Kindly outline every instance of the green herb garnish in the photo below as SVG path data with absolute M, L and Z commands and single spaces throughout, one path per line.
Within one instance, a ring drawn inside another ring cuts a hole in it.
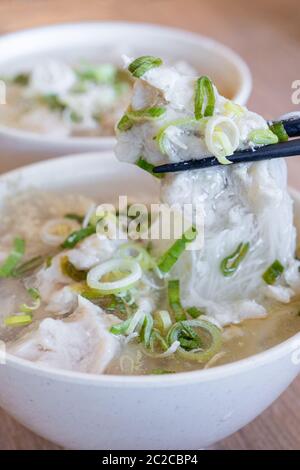
M 265 282 L 270 285 L 273 285 L 278 279 L 282 274 L 284 272 L 284 268 L 280 261 L 276 260 L 268 267 L 268 269 L 263 273 L 262 277 Z
M 146 72 L 155 67 L 162 65 L 163 61 L 159 58 L 151 56 L 141 56 L 133 61 L 128 67 L 128 69 L 134 77 L 139 78 L 145 74 Z
M 247 243 L 240 243 L 235 251 L 221 261 L 220 266 L 221 271 L 224 276 L 227 277 L 231 276 L 236 272 L 242 261 L 245 257 L 249 250 L 250 245 L 247 241 Z

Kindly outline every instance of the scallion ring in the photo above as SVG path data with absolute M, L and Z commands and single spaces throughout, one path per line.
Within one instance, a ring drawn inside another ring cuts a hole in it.
M 131 288 L 142 276 L 142 270 L 138 262 L 122 258 L 118 259 L 112 259 L 96 266 L 89 271 L 87 275 L 87 283 L 90 288 L 97 289 L 101 293 L 116 293 Z M 115 281 L 107 282 L 103 282 L 100 280 L 103 276 L 114 272 L 123 273 L 125 276 Z
M 169 345 L 173 344 L 175 341 L 179 341 L 180 345 L 175 353 L 186 360 L 199 362 L 200 363 L 205 363 L 219 351 L 222 345 L 221 332 L 217 326 L 207 321 L 198 319 L 196 320 L 188 320 L 179 322 L 173 325 L 167 336 L 167 341 Z M 191 349 L 190 346 L 197 342 L 202 342 L 202 346 L 197 348 Z M 204 334 L 205 338 L 200 337 L 194 329 L 200 329 Z M 208 346 L 203 346 L 207 339 L 208 334 L 210 342 Z M 189 335 L 193 336 L 189 340 Z M 196 339 L 196 334 L 199 340 Z M 186 350 L 186 344 L 188 348 Z
M 218 160 L 222 164 L 228 164 L 233 163 L 225 157 L 232 155 L 239 145 L 240 133 L 238 128 L 234 121 L 228 117 L 224 116 L 214 116 L 208 120 L 205 129 L 205 142 L 208 149 Z
M 43 226 L 41 230 L 41 238 L 44 243 L 51 246 L 58 246 L 62 244 L 66 238 L 73 232 L 80 228 L 80 225 L 76 219 L 66 218 L 58 218 L 52 219 L 46 222 Z

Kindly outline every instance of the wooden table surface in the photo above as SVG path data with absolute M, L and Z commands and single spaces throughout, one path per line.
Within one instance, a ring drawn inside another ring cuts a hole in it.
M 216 0 L 41 0 L 0 0 L 0 34 L 28 27 L 59 22 L 86 20 L 125 20 L 157 23 L 180 27 L 216 38 L 233 48 L 243 56 L 250 66 L 254 80 L 254 90 L 249 103 L 250 107 L 270 118 L 298 108 L 291 101 L 291 83 L 300 78 L 300 8 L 298 0 Z M 272 406 L 253 422 L 237 433 L 214 446 L 215 449 L 300 449 L 300 376 Z M 0 449 L 58 449 L 54 445 L 33 434 L 14 421 L 5 413 L 0 411 Z M 300 189 L 300 159 L 289 162 L 290 183 Z M 5 169 L 0 153 L 0 172 Z

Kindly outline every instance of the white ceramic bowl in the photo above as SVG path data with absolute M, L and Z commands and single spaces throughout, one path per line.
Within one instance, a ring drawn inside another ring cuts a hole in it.
M 87 23 L 63 24 L 27 30 L 0 37 L 0 76 L 28 69 L 41 59 L 58 57 L 74 64 L 82 59 L 98 62 L 103 60 L 111 61 L 121 64 L 121 55 L 137 56 L 147 54 L 156 55 L 173 62 L 184 60 L 201 73 L 210 75 L 222 92 L 241 104 L 245 104 L 251 91 L 251 76 L 248 68 L 242 59 L 230 49 L 215 41 L 199 35 L 176 29 L 148 24 L 115 22 L 85 22 Z M 0 126 L 0 139 L 2 155 L 10 156 L 6 166 L 14 165 L 13 156 L 26 163 L 37 159 L 87 151 L 98 151 L 112 148 L 114 144 L 114 137 L 84 138 L 54 138 Z
M 41 368 L 31 363 L 8 355 L 6 365 L 0 365 L 0 406 L 24 425 L 40 435 L 67 448 L 80 449 L 191 449 L 204 448 L 236 431 L 256 417 L 280 395 L 297 375 L 300 369 L 300 332 L 293 337 L 279 345 L 262 353 L 234 363 L 206 370 L 169 375 L 136 377 L 93 375 Z M 142 201 L 152 202 L 158 191 L 158 182 L 138 168 L 115 160 L 111 152 L 100 155 L 92 154 L 57 159 L 37 164 L 0 176 L 0 201 L 17 186 L 21 188 L 32 187 L 55 190 L 77 191 L 96 196 L 103 202 L 114 201 L 116 194 L 127 194 L 131 197 L 137 197 Z M 296 214 L 300 218 L 300 193 L 294 193 Z

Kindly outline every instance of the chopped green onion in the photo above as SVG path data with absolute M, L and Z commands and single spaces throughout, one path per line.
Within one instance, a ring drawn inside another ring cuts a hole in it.
M 220 163 L 224 165 L 227 165 L 233 163 L 226 157 L 233 154 L 233 150 L 232 145 L 229 138 L 226 134 L 225 132 L 215 130 L 212 138 L 214 146 L 215 151 L 215 155 L 219 162 Z
M 175 319 L 178 323 L 178 321 L 186 320 L 186 314 L 181 304 L 180 297 L 180 287 L 179 280 L 170 280 L 168 283 L 168 299 L 169 305 L 174 315 Z
M 202 119 L 204 117 L 211 116 L 214 114 L 215 102 L 215 96 L 212 82 L 207 76 L 203 76 L 196 80 L 195 90 L 194 109 L 195 118 L 198 120 Z
M 118 335 L 125 335 L 131 323 L 132 318 L 129 318 L 123 322 L 114 325 L 110 328 L 110 332 L 113 334 Z
M 180 127 L 188 125 L 197 125 L 198 127 L 199 123 L 195 119 L 191 118 L 181 118 L 173 121 L 168 122 L 167 124 L 161 127 L 157 135 L 156 136 L 156 140 L 160 150 L 162 154 L 166 154 L 165 144 L 166 132 L 171 126 L 178 127 Z
M 142 327 L 143 327 L 146 315 L 140 310 L 138 310 L 126 320 L 120 323 L 114 325 L 110 328 L 110 332 L 116 335 L 129 335 L 131 334 Z
M 87 275 L 87 282 L 88 286 L 94 289 L 98 289 L 100 293 L 108 294 L 112 293 L 115 294 L 119 292 L 127 290 L 133 286 L 142 276 L 142 270 L 139 264 L 135 261 L 127 259 L 118 258 L 116 259 L 111 259 L 96 266 L 89 271 Z M 116 280 L 106 282 L 101 280 L 103 276 L 112 275 L 115 273 L 122 274 L 123 276 Z
M 67 249 L 72 248 L 78 244 L 81 241 L 86 238 L 95 233 L 95 227 L 91 226 L 87 226 L 89 227 L 83 228 L 70 234 L 62 244 L 61 246 L 63 249 Z
M 13 248 L 10 253 L 6 259 L 0 267 L 0 278 L 3 278 L 12 276 L 16 267 L 23 256 L 25 252 L 25 240 L 24 240 L 20 238 L 15 238 L 13 244 Z
M 153 326 L 153 319 L 151 314 L 150 314 L 145 315 L 145 316 L 140 335 L 143 342 L 146 348 L 148 348 L 150 344 L 150 342 Z
M 62 102 L 58 95 L 52 94 L 48 94 L 50 95 L 45 95 L 41 96 L 41 101 L 48 106 L 51 110 L 55 110 L 62 111 L 66 108 L 66 104 Z
M 181 321 L 173 325 L 167 336 L 167 341 L 169 345 L 173 344 L 175 341 L 179 341 L 180 345 L 175 353 L 186 360 L 195 361 L 202 363 L 206 362 L 220 350 L 222 342 L 221 336 L 221 332 L 217 326 L 205 320 L 201 320 L 191 320 Z M 205 333 L 203 340 L 195 331 L 197 327 Z M 207 341 L 207 333 L 210 338 L 210 343 L 207 347 L 203 347 L 203 343 Z
M 156 267 L 156 263 L 154 259 L 143 246 L 138 243 L 130 242 L 122 245 L 118 248 L 116 252 L 116 256 L 124 257 L 126 259 L 131 259 L 138 262 L 143 270 L 148 270 L 152 269 Z
M 172 268 L 175 263 L 176 263 L 180 256 L 185 250 L 188 244 L 195 240 L 197 236 L 197 232 L 196 227 L 192 226 L 184 233 L 180 239 L 176 240 L 174 244 L 161 256 L 158 262 L 158 267 L 161 273 L 167 274 Z
M 27 86 L 29 83 L 30 75 L 26 73 L 20 73 L 16 75 L 15 75 L 12 80 L 12 83 L 15 84 L 22 86 Z
M 22 304 L 20 307 L 20 311 L 24 313 L 30 313 L 35 310 L 36 310 L 40 307 L 41 303 L 41 296 L 39 290 L 35 288 L 29 288 L 27 291 L 33 301 L 33 303 L 32 305 Z
M 268 267 L 268 269 L 263 273 L 262 277 L 265 282 L 270 285 L 273 285 L 278 279 L 282 274 L 284 272 L 284 268 L 280 261 L 276 260 Z
M 157 174 L 153 172 L 153 170 L 155 166 L 152 164 L 148 162 L 142 157 L 141 157 L 137 160 L 136 164 L 137 166 L 151 174 L 153 176 L 160 179 L 164 177 L 164 174 Z
M 168 345 L 166 341 L 159 331 L 155 328 L 153 328 L 151 334 L 149 346 L 149 349 L 144 351 L 146 355 L 157 358 L 162 356 L 168 349 Z
M 128 69 L 134 77 L 139 78 L 142 76 L 151 69 L 158 66 L 162 65 L 162 60 L 159 58 L 151 56 L 141 56 L 133 61 L 128 67 Z
M 136 111 L 127 111 L 127 115 L 130 119 L 134 121 L 158 119 L 165 114 L 166 110 L 165 108 L 161 107 L 152 107 L 148 108 Z
M 159 310 L 154 313 L 154 322 L 158 329 L 162 334 L 166 334 L 172 325 L 172 321 L 169 312 L 166 310 Z
M 237 104 L 230 101 L 227 101 L 224 105 L 224 114 L 226 115 L 230 115 L 240 117 L 244 115 L 245 113 L 245 112 L 244 108 L 240 105 Z
M 205 313 L 204 311 L 199 309 L 196 307 L 189 307 L 191 308 L 187 308 L 186 311 L 191 317 L 195 319 L 202 315 L 206 314 Z
M 273 133 L 270 129 L 258 129 L 250 132 L 248 136 L 248 140 L 252 142 L 256 145 L 267 145 L 274 144 L 278 143 L 278 139 L 277 135 Z
M 79 224 L 83 224 L 82 223 L 84 219 L 84 216 L 74 213 L 68 213 L 63 216 L 68 219 L 77 221 Z
M 64 275 L 70 278 L 76 282 L 78 282 L 86 280 L 87 276 L 87 272 L 83 270 L 78 270 L 69 260 L 67 256 L 65 256 L 60 259 L 61 270 Z
M 116 67 L 112 64 L 101 64 L 94 66 L 86 66 L 76 71 L 77 74 L 80 79 L 94 82 L 98 84 L 109 84 L 114 82 L 116 77 L 117 71 Z
M 278 138 L 279 142 L 281 142 L 288 141 L 289 137 L 286 131 L 282 122 L 278 121 L 279 122 L 274 122 L 271 124 L 269 124 L 269 128 Z
M 23 263 L 18 265 L 13 271 L 12 273 L 13 277 L 23 277 L 27 276 L 31 274 L 38 268 L 42 266 L 44 262 L 44 258 L 41 256 L 36 256 L 27 261 Z
M 122 132 L 125 132 L 131 129 L 134 124 L 133 120 L 129 118 L 127 114 L 124 114 L 117 124 L 117 129 Z
M 24 326 L 30 324 L 32 321 L 32 316 L 29 314 L 24 314 L 22 315 L 16 315 L 5 318 L 4 323 L 7 326 L 12 326 L 10 327 L 17 326 Z
M 166 113 L 166 109 L 162 107 L 151 107 L 146 109 L 135 111 L 129 110 L 124 114 L 120 120 L 117 125 L 117 129 L 122 132 L 125 132 L 131 129 L 135 122 L 146 120 L 153 120 L 158 119 Z
M 237 270 L 240 264 L 245 257 L 249 250 L 250 245 L 247 241 L 247 243 L 240 243 L 234 252 L 222 260 L 220 264 L 220 268 L 223 275 L 226 277 L 232 276 Z

